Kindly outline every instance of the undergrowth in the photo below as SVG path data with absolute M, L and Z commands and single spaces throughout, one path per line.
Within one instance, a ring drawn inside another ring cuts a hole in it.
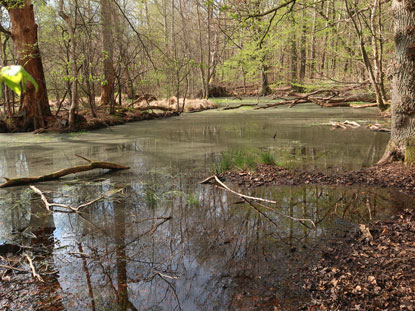
M 253 171 L 261 164 L 276 165 L 275 157 L 269 150 L 254 152 L 250 151 L 238 150 L 229 150 L 231 151 L 222 152 L 218 160 L 215 165 L 214 169 L 215 173 L 219 174 L 229 170 L 237 169 L 241 169 Z

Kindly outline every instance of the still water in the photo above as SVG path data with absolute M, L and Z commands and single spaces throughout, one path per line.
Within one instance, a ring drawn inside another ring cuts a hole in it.
M 343 231 L 354 229 L 353 223 L 366 222 L 393 214 L 405 205 L 405 198 L 391 189 L 309 186 L 248 189 L 239 188 L 240 191 L 278 201 L 279 214 L 264 211 L 265 217 L 233 196 L 213 187 L 197 183 L 211 173 L 222 152 L 235 149 L 256 152 L 267 150 L 274 154 L 280 164 L 310 169 L 331 170 L 357 169 L 375 163 L 381 155 L 388 139 L 388 134 L 371 132 L 364 126 L 358 129 L 333 130 L 325 124 L 333 120 L 351 120 L 375 123 L 377 117 L 375 109 L 356 110 L 337 108 L 322 109 L 313 105 L 304 105 L 291 109 L 285 108 L 263 111 L 244 110 L 227 112 L 210 111 L 167 119 L 133 123 L 92 132 L 64 135 L 0 134 L 0 176 L 14 177 L 39 175 L 82 163 L 76 154 L 95 160 L 110 161 L 130 166 L 130 170 L 118 172 L 93 171 L 37 185 L 52 202 L 76 206 L 100 198 L 77 214 L 61 208 L 47 214 L 38 196 L 25 187 L 0 190 L 0 242 L 11 242 L 33 247 L 34 258 L 38 247 L 47 252 L 38 263 L 40 269 L 56 273 L 57 290 L 62 297 L 61 307 L 67 310 L 226 310 L 267 310 L 279 305 L 284 310 L 293 309 L 307 299 L 301 289 L 301 281 L 296 277 L 298 270 L 313 261 L 319 245 L 334 235 L 341 237 Z M 317 224 L 317 229 L 310 229 L 282 215 L 300 218 L 310 218 Z

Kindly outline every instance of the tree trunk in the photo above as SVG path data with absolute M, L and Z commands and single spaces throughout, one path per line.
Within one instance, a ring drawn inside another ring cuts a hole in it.
M 415 0 L 394 0 L 392 3 L 392 13 L 394 20 L 395 60 L 392 87 L 392 100 L 391 111 L 392 115 L 391 120 L 391 137 L 383 157 L 379 163 L 384 163 L 393 160 L 404 160 L 407 164 L 411 165 L 415 163 L 415 35 L 413 22 L 415 19 Z
M 260 76 L 261 74 L 261 85 L 260 94 L 258 95 L 264 96 L 269 95 L 271 92 L 271 90 L 269 86 L 268 78 L 266 70 L 267 70 L 265 63 L 264 65 L 265 60 L 262 60 L 261 69 Z
M 71 72 L 71 76 L 73 80 L 71 86 L 71 105 L 69 110 L 68 125 L 71 129 L 75 129 L 75 118 L 79 103 L 78 86 L 78 70 L 76 60 L 77 62 L 77 57 L 76 53 L 77 49 L 77 42 L 75 34 L 76 30 L 77 16 L 77 2 L 73 3 L 75 7 L 71 10 L 74 12 L 74 22 L 71 21 L 71 17 L 64 12 L 64 0 L 59 1 L 59 15 L 65 22 L 69 34 L 71 39 L 71 45 L 69 55 Z
M 111 114 L 112 113 L 114 98 L 113 99 L 114 89 L 114 77 L 113 54 L 113 45 L 112 26 L 113 26 L 111 13 L 112 14 L 111 2 L 108 0 L 101 0 L 102 35 L 103 47 L 103 60 L 104 74 L 105 80 L 101 87 L 101 105 L 110 105 Z
M 30 0 L 25 0 L 22 5 L 18 7 L 6 4 L 6 8 L 9 13 L 11 24 L 11 32 L 14 44 L 18 57 L 18 61 L 25 69 L 36 81 L 39 87 L 37 92 L 32 84 L 28 84 L 24 96 L 22 109 L 23 109 L 24 120 L 23 129 L 37 129 L 46 125 L 45 118 L 52 115 L 50 110 L 42 62 L 37 39 L 37 25 L 35 21 L 33 6 Z

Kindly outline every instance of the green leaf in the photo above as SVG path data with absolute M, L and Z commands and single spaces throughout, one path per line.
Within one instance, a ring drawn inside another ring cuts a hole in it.
M 3 82 L 18 95 L 20 96 L 21 94 L 21 89 L 20 84 L 16 83 L 13 81 L 9 79 L 3 79 Z
M 4 83 L 16 93 L 16 94 L 21 95 L 22 89 L 25 90 L 27 82 L 30 81 L 38 92 L 38 85 L 34 79 L 22 66 L 16 65 L 11 66 L 7 66 L 3 67 L 0 71 L 0 84 Z

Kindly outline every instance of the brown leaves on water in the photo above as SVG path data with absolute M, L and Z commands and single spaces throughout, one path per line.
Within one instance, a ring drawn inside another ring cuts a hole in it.
M 344 240 L 334 242 L 323 253 L 321 260 L 309 270 L 304 287 L 311 293 L 312 301 L 309 305 L 305 306 L 303 310 L 406 310 L 410 311 L 415 310 L 415 211 L 406 211 L 403 215 L 397 216 L 392 221 L 378 222 L 369 226 L 370 233 L 374 240 L 367 239 L 362 232 L 353 233 Z

